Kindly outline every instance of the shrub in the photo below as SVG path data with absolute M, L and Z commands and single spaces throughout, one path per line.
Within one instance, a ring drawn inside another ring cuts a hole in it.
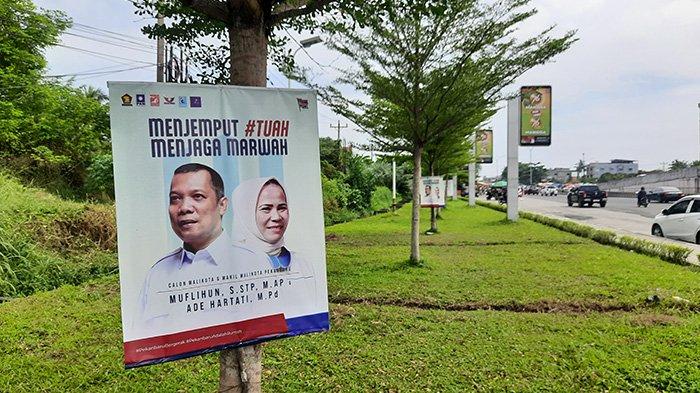
M 609 245 L 615 245 L 616 243 L 617 234 L 614 232 L 606 230 L 594 230 L 591 238 L 595 241 L 602 244 Z
M 85 187 L 86 191 L 88 194 L 103 200 L 114 198 L 114 186 L 113 163 L 112 154 L 102 154 L 94 157 L 90 165 L 87 170 L 87 175 Z
M 692 251 L 685 247 L 674 245 L 664 244 L 627 236 L 619 236 L 614 232 L 607 230 L 598 230 L 594 228 L 571 221 L 549 217 L 534 213 L 528 212 L 519 212 L 520 217 L 527 219 L 571 233 L 581 237 L 585 237 L 605 245 L 609 245 L 651 256 L 658 257 L 662 260 L 678 264 L 684 265 L 688 264 L 687 259 Z M 500 205 L 481 201 L 477 201 L 478 204 L 492 209 L 505 212 L 507 207 Z M 697 258 L 700 260 L 700 253 Z
M 391 208 L 392 202 L 392 191 L 387 188 L 383 186 L 379 186 L 372 192 L 370 205 L 373 212 L 385 211 Z

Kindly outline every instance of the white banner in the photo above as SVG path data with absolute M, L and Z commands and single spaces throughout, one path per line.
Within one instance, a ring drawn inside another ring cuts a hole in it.
M 446 183 L 441 176 L 430 176 L 426 177 L 422 177 L 421 180 L 420 192 L 421 198 L 421 207 L 444 207 L 445 205 Z
M 447 197 L 454 199 L 455 195 L 455 189 L 456 191 L 455 182 L 453 179 L 447 179 L 447 183 L 446 188 Z
M 122 317 L 126 367 L 132 367 L 181 358 L 234 345 L 238 346 L 273 338 L 329 330 L 316 96 L 314 91 L 155 83 L 111 82 L 109 87 L 116 198 Z

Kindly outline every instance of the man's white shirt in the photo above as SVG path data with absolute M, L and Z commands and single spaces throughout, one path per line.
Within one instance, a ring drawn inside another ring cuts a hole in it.
M 168 254 L 152 266 L 144 283 L 140 298 L 140 311 L 134 324 L 133 334 L 135 338 L 149 337 L 244 320 L 252 315 L 253 292 L 242 291 L 240 285 L 246 275 L 270 268 L 270 264 L 266 255 L 232 243 L 223 232 L 206 248 L 195 253 L 188 251 L 181 247 Z

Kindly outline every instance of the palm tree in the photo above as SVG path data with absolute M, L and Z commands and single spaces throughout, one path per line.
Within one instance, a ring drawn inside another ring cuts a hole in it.
M 80 90 L 84 95 L 85 97 L 94 99 L 101 103 L 108 101 L 108 96 L 100 89 L 92 86 L 86 85 L 81 85 Z

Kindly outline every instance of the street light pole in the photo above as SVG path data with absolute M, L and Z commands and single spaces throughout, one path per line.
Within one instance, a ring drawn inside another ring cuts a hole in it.
M 299 42 L 300 46 L 300 47 L 296 49 L 293 53 L 292 57 L 294 60 L 294 58 L 298 51 L 304 48 L 308 48 L 315 44 L 323 42 L 322 41 L 322 39 L 318 36 L 314 36 L 307 39 L 302 40 Z M 291 79 L 292 78 L 288 77 L 288 88 L 291 88 Z
M 532 162 L 532 147 L 530 147 L 529 166 L 530 181 L 529 183 L 531 187 L 533 183 L 533 179 Z

